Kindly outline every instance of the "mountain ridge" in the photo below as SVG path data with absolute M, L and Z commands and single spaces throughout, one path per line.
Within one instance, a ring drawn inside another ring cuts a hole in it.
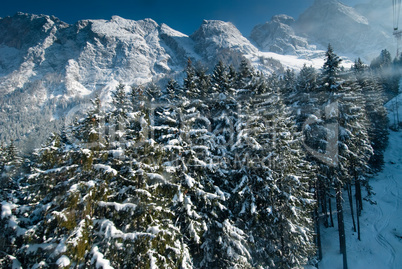
M 165 81 L 170 78 L 178 80 L 183 78 L 183 71 L 189 59 L 211 68 L 220 60 L 229 65 L 239 66 L 242 60 L 246 59 L 258 70 L 266 74 L 284 72 L 285 68 L 300 69 L 304 63 L 320 69 L 323 58 L 323 51 L 330 42 L 339 55 L 344 55 L 347 51 L 351 60 L 358 56 L 364 59 L 378 55 L 383 48 L 381 44 L 389 42 L 390 38 L 384 39 L 380 45 L 370 39 L 382 40 L 383 33 L 377 29 L 372 29 L 355 9 L 346 6 L 337 1 L 316 1 L 298 20 L 286 15 L 274 16 L 270 22 L 257 26 L 250 38 L 245 37 L 232 23 L 215 20 L 205 20 L 195 32 L 189 36 L 151 19 L 133 21 L 114 15 L 108 20 L 80 20 L 73 24 L 67 24 L 54 16 L 20 13 L 0 19 L 0 92 L 2 107 L 20 100 L 13 111 L 29 118 L 22 110 L 39 111 L 50 105 L 46 121 L 63 116 L 78 102 L 94 95 L 107 96 L 119 82 L 129 85 L 142 85 L 152 82 Z M 334 39 L 330 34 L 342 26 L 327 26 L 330 21 L 336 22 L 338 18 L 343 18 L 365 29 L 361 34 L 355 34 L 355 28 L 343 35 L 340 41 Z M 339 10 L 316 32 L 303 31 L 303 26 L 315 24 L 323 18 L 320 9 L 331 7 Z M 5 141 L 15 140 L 27 134 L 8 134 L 0 134 L 0 140 Z M 3 111 L 0 116 L 2 126 L 11 119 L 9 112 Z M 359 39 L 368 44 L 368 49 L 355 43 Z M 308 15 L 313 12 L 320 14 L 317 18 Z M 16 127 L 19 120 L 11 120 Z M 376 30 L 375 34 L 363 35 Z M 28 129 L 35 130 L 33 125 Z

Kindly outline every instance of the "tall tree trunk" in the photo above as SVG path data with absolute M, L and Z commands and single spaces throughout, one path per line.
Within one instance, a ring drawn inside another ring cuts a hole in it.
M 316 240 L 318 251 L 318 256 L 319 260 L 322 260 L 323 255 L 322 252 L 321 233 L 320 230 L 320 225 L 318 211 L 319 210 L 315 209 L 316 219 L 316 228 L 317 236 Z
M 357 191 L 357 189 L 358 179 L 355 184 L 355 192 L 356 208 L 356 212 L 357 226 L 358 240 L 361 240 L 360 233 L 360 222 L 359 218 L 360 214 L 359 203 Z
M 343 255 L 343 269 L 348 269 L 347 255 L 346 250 L 345 248 L 345 251 Z
M 358 210 L 360 216 L 360 213 L 363 209 L 362 197 L 361 190 L 361 183 L 359 179 L 357 180 L 355 180 L 356 196 L 357 201 L 358 200 L 359 203 Z
M 324 187 L 322 187 L 322 195 L 323 193 L 321 200 L 322 198 L 322 210 L 324 221 L 324 225 L 327 229 L 329 227 L 328 220 L 328 213 L 326 197 L 326 191 Z
M 336 182 L 336 203 L 337 207 L 338 223 L 339 236 L 340 246 L 340 251 L 342 255 L 343 253 L 343 268 L 345 269 L 349 268 L 347 266 L 346 240 L 345 238 L 344 219 L 343 215 L 342 196 L 342 187 L 340 182 Z
M 347 185 L 348 197 L 351 210 L 351 215 L 353 223 L 353 227 L 355 233 L 356 231 L 356 224 L 355 220 L 354 215 L 353 200 L 352 195 L 351 183 L 347 183 Z
M 316 180 L 315 193 L 315 198 L 317 202 L 317 204 L 314 211 L 315 216 L 316 234 L 317 232 L 316 238 L 316 242 L 318 250 L 318 259 L 321 260 L 322 260 L 322 246 L 321 241 L 320 222 L 319 212 L 318 210 L 320 201 L 319 199 L 319 195 L 318 184 Z
M 331 227 L 334 227 L 334 224 L 332 210 L 332 205 L 331 198 L 328 198 L 329 211 L 330 215 Z

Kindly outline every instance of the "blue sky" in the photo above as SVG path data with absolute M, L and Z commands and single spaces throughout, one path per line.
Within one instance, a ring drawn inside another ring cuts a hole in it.
M 158 23 L 165 23 L 171 27 L 186 34 L 191 34 L 199 27 L 203 19 L 215 19 L 233 22 L 238 29 L 245 35 L 248 36 L 254 26 L 263 22 L 270 20 L 273 15 L 282 14 L 286 14 L 296 18 L 315 1 L 313 0 L 201 0 L 197 1 L 189 0 L 177 0 L 173 1 L 163 0 L 116 0 L 112 1 L 108 0 L 92 0 L 88 1 L 82 0 L 9 0 L 2 3 L 0 11 L 0 17 L 11 16 L 19 11 L 28 13 L 53 15 L 70 24 L 82 19 L 109 19 L 113 15 L 118 15 L 124 18 L 129 19 L 138 20 L 146 18 L 152 18 Z M 368 0 L 341 0 L 341 2 L 351 5 L 357 2 L 364 2 Z

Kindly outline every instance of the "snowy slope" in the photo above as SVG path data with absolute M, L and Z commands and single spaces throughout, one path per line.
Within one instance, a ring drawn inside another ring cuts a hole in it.
M 381 268 L 388 269 L 395 269 L 402 268 L 402 178 L 401 174 L 402 168 L 402 131 L 397 132 L 391 131 L 389 138 L 389 144 L 384 156 L 385 165 L 383 171 L 370 180 L 370 184 L 375 194 L 367 199 L 363 202 L 363 209 L 361 217 L 361 242 L 357 238 L 357 234 L 352 231 L 352 221 L 349 214 L 350 210 L 347 195 L 344 195 L 345 203 L 345 227 L 348 256 L 348 264 L 349 268 L 360 269 L 376 269 Z M 342 263 L 342 257 L 339 253 L 338 233 L 336 228 L 324 228 L 322 237 L 323 243 L 323 259 L 319 265 L 319 269 L 334 269 L 343 268 Z M 395 100 L 391 100 L 386 106 L 392 107 Z M 390 112 L 390 116 L 391 124 L 394 117 L 393 112 Z M 335 227 L 337 227 L 336 221 L 336 217 L 334 216 Z M 402 102 L 402 95 L 398 97 Z
M 336 0 L 315 0 L 312 6 L 303 13 L 296 22 L 294 27 L 299 35 L 306 36 L 310 44 L 315 44 L 322 48 L 326 48 L 330 42 L 335 50 L 352 57 L 358 56 L 367 61 L 372 60 L 378 52 L 385 48 L 394 51 L 393 43 L 392 28 L 386 29 L 378 26 L 391 19 L 392 13 L 390 13 L 386 16 L 374 20 L 372 16 L 369 16 L 371 12 L 375 11 L 375 7 L 371 7 L 364 9 L 358 9 L 365 14 L 360 14 L 357 10 L 342 3 Z M 366 14 L 370 19 L 363 15 Z

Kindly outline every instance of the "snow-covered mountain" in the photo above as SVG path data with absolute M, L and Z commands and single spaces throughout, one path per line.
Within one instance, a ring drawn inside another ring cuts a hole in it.
M 200 61 L 211 67 L 220 59 L 232 63 L 240 63 L 239 59 L 246 55 L 250 57 L 258 55 L 258 49 L 253 45 L 230 23 L 214 21 L 204 22 L 199 29 L 190 37 L 172 29 L 165 24 L 159 25 L 151 19 L 137 21 L 129 20 L 114 16 L 109 20 L 85 20 L 69 25 L 52 16 L 19 13 L 13 16 L 0 19 L 0 125 L 9 126 L 0 135 L 0 140 L 7 141 L 34 134 L 38 122 L 49 122 L 61 115 L 61 117 L 81 99 L 92 94 L 107 95 L 120 82 L 129 85 L 140 85 L 166 78 L 179 76 L 190 58 L 195 62 Z M 266 72 L 271 72 L 282 67 L 278 64 L 261 67 Z M 28 122 L 21 125 L 21 118 Z
M 235 54 L 242 55 L 253 55 L 257 54 L 258 50 L 255 46 L 252 45 L 248 39 L 243 36 L 240 32 L 232 23 L 214 20 L 204 20 L 200 28 L 191 35 L 191 39 L 195 41 L 195 49 L 207 62 L 216 61 L 214 60 L 218 54 L 220 58 L 227 56 L 229 58 Z
M 365 17 L 352 7 L 348 7 L 335 0 L 316 0 L 312 6 L 296 20 L 286 15 L 274 16 L 270 22 L 256 26 L 248 40 L 232 23 L 212 20 L 203 22 L 198 30 L 189 36 L 179 32 L 164 24 L 160 25 L 151 19 L 136 21 L 114 16 L 109 20 L 83 20 L 71 25 L 63 22 L 53 16 L 18 13 L 13 16 L 0 19 L 0 126 L 7 126 L 6 131 L 0 133 L 0 141 L 8 141 L 29 135 L 37 137 L 38 122 L 51 122 L 57 125 L 57 119 L 62 117 L 84 97 L 91 97 L 95 94 L 103 96 L 107 96 L 119 82 L 129 85 L 140 85 L 173 77 L 181 82 L 182 72 L 189 58 L 194 62 L 200 62 L 207 67 L 211 68 L 220 60 L 227 64 L 239 65 L 242 59 L 246 58 L 257 69 L 265 73 L 283 72 L 285 68 L 299 69 L 305 64 L 320 68 L 323 61 L 323 51 L 330 42 L 339 55 L 348 55 L 352 61 L 359 56 L 367 61 L 378 55 L 380 51 L 393 43 L 391 39 L 378 24 L 373 23 L 372 6 L 360 6 L 359 11 L 369 15 Z M 21 125 L 21 119 L 25 119 L 26 123 Z
M 296 22 L 294 28 L 298 34 L 307 37 L 309 43 L 320 45 L 318 47 L 325 48 L 330 43 L 337 51 L 350 56 L 359 56 L 366 60 L 372 60 L 378 52 L 385 48 L 394 50 L 393 44 L 392 29 L 385 29 L 382 25 L 391 18 L 391 12 L 380 21 L 375 17 L 369 15 L 375 13 L 373 6 L 364 9 L 358 8 L 363 13 L 359 13 L 357 9 L 347 6 L 336 0 L 315 0 L 312 6 L 303 13 Z
M 175 67 L 181 68 L 187 57 L 185 49 L 180 53 L 169 53 L 170 46 L 162 40 L 172 39 L 181 35 L 164 25 L 160 26 L 152 20 L 132 21 L 115 16 L 108 21 L 100 20 L 88 20 L 80 21 L 73 25 L 69 25 L 61 22 L 56 18 L 43 15 L 30 15 L 20 13 L 12 17 L 5 18 L 0 21 L 1 65 L 1 92 L 9 92 L 17 88 L 22 88 L 30 81 L 40 80 L 45 83 L 49 74 L 57 74 L 58 81 L 54 81 L 61 90 L 60 94 L 71 96 L 78 94 L 84 94 L 108 83 L 112 80 L 130 82 L 141 84 L 149 81 L 160 74 L 172 72 Z M 52 75 L 52 80 L 56 79 Z
M 377 25 L 382 27 L 385 32 L 389 32 L 389 29 L 392 29 L 393 25 L 393 19 L 391 15 L 393 14 L 392 5 L 391 1 L 376 0 L 372 0 L 364 3 L 358 4 L 354 7 L 356 11 L 365 16 L 371 23 L 375 21 Z
M 301 55 L 307 50 L 310 54 L 317 44 L 319 49 L 325 49 L 329 42 L 340 55 L 354 55 L 367 59 L 371 59 L 378 54 L 380 50 L 392 44 L 392 36 L 381 30 L 353 8 L 344 5 L 336 0 L 316 0 L 312 6 L 303 13 L 297 21 L 286 15 L 274 16 L 271 21 L 254 27 L 249 42 L 232 23 L 219 21 L 204 21 L 198 30 L 188 36 L 172 29 L 165 24 L 159 25 L 151 19 L 136 21 L 128 20 L 115 16 L 108 20 L 82 20 L 71 26 L 54 17 L 43 15 L 33 15 L 20 13 L 0 20 L 0 93 L 9 93 L 17 89 L 23 89 L 38 80 L 41 87 L 48 89 L 50 83 L 52 88 L 50 94 L 57 96 L 81 96 L 103 87 L 112 81 L 117 81 L 132 84 L 142 84 L 166 76 L 173 76 L 185 66 L 188 58 L 197 61 L 202 61 L 211 67 L 220 59 L 230 63 L 238 63 L 240 58 L 244 56 L 250 59 L 261 56 L 261 52 L 271 52 L 284 55 Z M 270 65 L 257 63 L 259 68 L 266 72 L 277 71 Z M 367 7 L 360 6 L 360 10 L 370 15 Z
M 360 57 L 369 63 L 383 49 L 387 49 L 393 53 L 396 51 L 395 43 L 392 33 L 392 14 L 391 3 L 385 3 L 384 1 L 374 0 L 365 4 L 359 4 L 355 8 L 348 6 L 337 0 L 315 0 L 312 6 L 311 6 L 296 20 L 288 15 L 278 15 L 273 17 L 270 21 L 256 26 L 251 33 L 250 38 L 262 51 L 268 51 L 286 55 L 304 55 L 309 54 L 316 49 L 325 50 L 330 43 L 333 46 L 338 54 L 347 56 L 352 59 Z
M 294 28 L 295 19 L 289 16 L 285 15 L 277 15 L 272 18 L 271 21 L 267 22 L 264 24 L 258 25 L 252 30 L 250 38 L 259 46 L 262 50 L 267 51 L 275 52 L 281 54 L 288 54 L 295 55 L 299 50 L 310 49 L 307 39 L 303 37 L 296 35 Z
M 123 82 L 129 84 L 143 84 L 167 76 L 172 76 L 184 69 L 188 58 L 197 61 L 203 61 L 210 66 L 215 64 L 218 59 L 225 59 L 229 62 L 235 58 L 258 54 L 258 49 L 253 45 L 230 23 L 218 21 L 205 21 L 197 31 L 190 37 L 172 29 L 165 24 L 159 25 L 154 21 L 149 19 L 138 21 L 128 20 L 115 16 L 108 20 L 82 20 L 71 26 L 62 22 L 56 18 L 44 15 L 34 15 L 19 13 L 14 16 L 5 18 L 0 20 L 0 92 L 4 94 L 9 93 L 17 89 L 24 89 L 35 81 L 40 81 L 41 86 L 47 90 L 47 94 L 64 97 L 81 96 L 103 87 L 112 81 Z M 265 71 L 273 71 L 270 66 Z M 47 100 L 45 96 L 41 100 Z M 50 82 L 51 87 L 47 86 Z

